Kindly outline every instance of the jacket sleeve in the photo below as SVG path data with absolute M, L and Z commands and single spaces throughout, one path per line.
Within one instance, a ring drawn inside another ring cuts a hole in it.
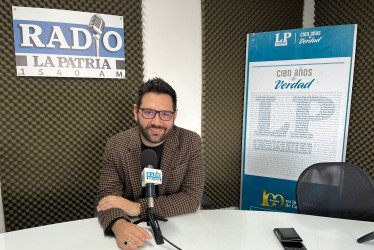
M 200 136 L 194 133 L 189 142 L 188 141 L 187 167 L 186 171 L 178 174 L 183 175 L 183 180 L 179 186 L 178 184 L 178 191 L 173 193 L 162 195 L 154 199 L 155 215 L 159 217 L 164 218 L 189 213 L 195 212 L 198 208 L 200 204 L 204 188 L 205 174 L 203 159 L 202 144 Z M 141 218 L 145 218 L 147 209 L 147 199 L 140 199 L 139 201 L 141 205 Z M 176 185 L 172 181 L 170 185 Z M 179 171 L 177 168 L 175 171 Z
M 110 195 L 119 196 L 123 196 L 124 188 L 124 175 L 119 166 L 122 166 L 119 157 L 115 157 L 116 151 L 119 151 L 116 147 L 116 143 L 113 142 L 113 140 L 109 140 L 107 144 L 103 159 L 103 167 L 101 171 L 100 178 L 98 193 L 96 200 L 96 206 L 102 198 Z M 111 226 L 113 221 L 119 218 L 123 218 L 129 220 L 128 216 L 126 214 L 122 209 L 115 208 L 104 211 L 99 212 L 98 215 L 100 223 L 102 226 L 106 235 L 113 235 L 113 233 L 108 226 Z

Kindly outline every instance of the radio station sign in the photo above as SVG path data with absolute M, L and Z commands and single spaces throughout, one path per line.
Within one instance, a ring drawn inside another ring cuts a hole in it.
M 21 7 L 13 6 L 13 21 L 16 65 L 18 76 L 63 77 L 108 78 L 125 78 L 125 58 L 124 35 L 123 17 L 111 15 L 83 12 L 49 9 Z

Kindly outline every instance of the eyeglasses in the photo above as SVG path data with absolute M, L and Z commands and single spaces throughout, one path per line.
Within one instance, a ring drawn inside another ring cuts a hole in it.
M 158 113 L 161 120 L 166 121 L 170 121 L 172 118 L 175 112 L 169 111 L 158 111 L 150 109 L 144 109 L 139 107 L 140 110 L 142 110 L 142 116 L 146 119 L 153 119 L 156 115 Z

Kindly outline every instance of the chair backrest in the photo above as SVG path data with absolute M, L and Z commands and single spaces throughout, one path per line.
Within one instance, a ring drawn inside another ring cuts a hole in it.
M 3 208 L 2 198 L 1 191 L 1 181 L 0 184 L 0 233 L 4 233 L 5 231 L 5 222 Z
M 299 214 L 306 214 L 340 218 L 370 221 L 374 221 L 374 184 L 370 177 L 359 167 L 351 163 L 339 162 L 330 162 L 326 163 L 319 163 L 312 165 L 304 170 L 299 177 L 296 189 L 296 194 L 298 210 Z
M 214 209 L 209 199 L 205 193 L 205 191 L 202 196 L 201 203 L 199 207 L 200 208 L 203 210 L 212 210 Z

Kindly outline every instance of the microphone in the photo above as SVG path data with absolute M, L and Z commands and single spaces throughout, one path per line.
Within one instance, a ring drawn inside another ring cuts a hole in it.
M 94 14 L 91 18 L 89 24 L 89 30 L 93 33 L 93 37 L 95 41 L 94 47 L 95 45 L 95 51 L 96 57 L 99 57 L 99 41 L 100 37 L 103 33 L 105 25 L 105 23 L 103 19 L 97 14 Z
M 142 187 L 146 186 L 146 196 L 148 200 L 148 207 L 147 211 L 148 219 L 148 223 L 151 225 L 155 240 L 157 245 L 163 244 L 164 240 L 156 217 L 154 215 L 154 200 L 152 199 L 156 197 L 155 187 L 155 183 L 157 185 L 162 183 L 162 174 L 161 170 L 155 169 L 153 168 L 157 165 L 158 161 L 156 152 L 150 149 L 145 149 L 147 150 L 142 151 L 140 157 L 141 166 L 143 167 L 142 176 Z

